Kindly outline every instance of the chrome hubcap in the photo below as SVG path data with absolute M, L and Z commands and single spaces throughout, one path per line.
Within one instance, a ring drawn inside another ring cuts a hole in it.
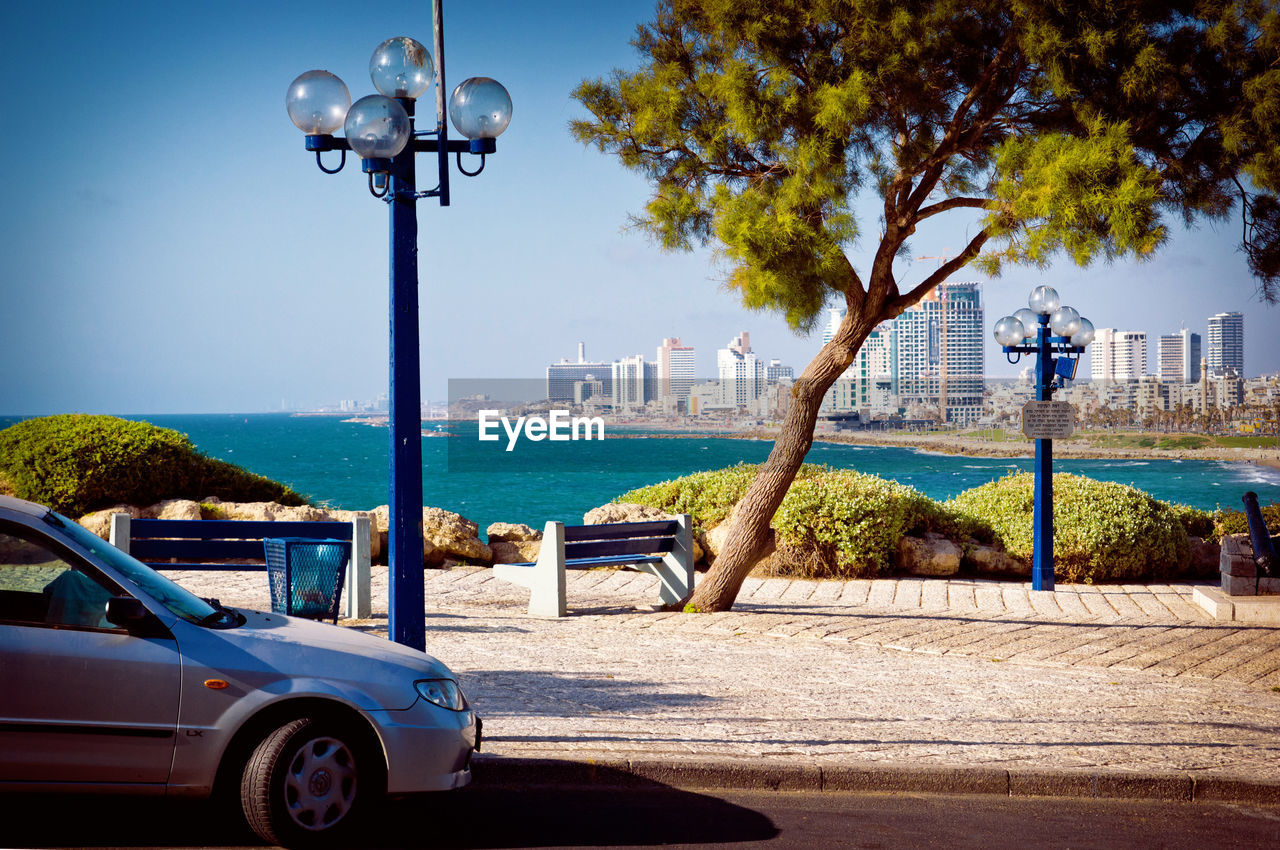
M 333 827 L 350 811 L 355 799 L 357 775 L 355 761 L 346 745 L 334 738 L 324 737 L 308 741 L 292 759 L 285 774 L 284 785 L 286 807 L 292 820 L 304 829 L 318 831 Z

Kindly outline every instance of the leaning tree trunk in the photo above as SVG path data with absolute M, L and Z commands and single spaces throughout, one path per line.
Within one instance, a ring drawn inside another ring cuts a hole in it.
M 772 533 L 770 523 L 812 444 L 817 416 L 826 393 L 849 365 L 874 324 L 850 309 L 833 339 L 823 347 L 792 387 L 791 401 L 782 429 L 768 458 L 731 516 L 732 525 L 723 550 L 689 599 L 686 610 L 702 612 L 723 611 L 731 608 L 743 582 L 769 542 Z

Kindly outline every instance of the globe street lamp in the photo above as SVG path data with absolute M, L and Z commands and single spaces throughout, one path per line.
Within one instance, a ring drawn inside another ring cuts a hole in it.
M 343 169 L 348 149 L 360 157 L 371 195 L 387 203 L 390 213 L 390 495 L 389 499 L 390 633 L 395 642 L 425 650 L 422 511 L 421 402 L 419 355 L 417 239 L 417 200 L 435 197 L 443 207 L 450 204 L 449 153 L 455 154 L 459 171 L 469 177 L 481 173 L 487 155 L 496 152 L 496 139 L 509 125 L 513 104 L 502 85 L 487 77 L 470 78 L 455 88 L 447 111 L 463 140 L 449 140 L 445 117 L 442 0 L 433 0 L 435 61 L 423 45 L 408 37 L 389 38 L 376 48 L 370 61 L 370 75 L 377 92 L 352 103 L 346 85 L 329 71 L 311 70 L 294 79 L 286 94 L 286 108 L 293 123 L 306 134 L 305 149 L 315 152 L 319 168 L 329 174 Z M 435 82 L 435 128 L 419 132 L 415 127 L 415 103 Z M 438 182 L 434 189 L 417 190 L 415 163 L 417 153 L 435 153 Z M 462 164 L 462 153 L 480 156 L 480 166 L 469 172 Z M 321 155 L 334 150 L 341 154 L 336 167 L 326 167 Z M 346 137 L 332 135 L 341 127 Z
M 1052 287 L 1040 286 L 1033 290 L 1028 300 L 1028 306 L 998 320 L 994 328 L 995 337 L 1011 363 L 1017 363 L 1023 353 L 1037 355 L 1036 400 L 1023 407 L 1023 432 L 1035 440 L 1035 492 L 1033 514 L 1033 549 L 1032 586 L 1034 590 L 1054 590 L 1052 494 L 1052 438 L 1070 436 L 1074 425 L 1074 412 L 1068 402 L 1052 402 L 1052 393 L 1066 380 L 1074 379 L 1079 356 L 1094 338 L 1094 326 L 1074 309 L 1061 304 L 1058 293 Z

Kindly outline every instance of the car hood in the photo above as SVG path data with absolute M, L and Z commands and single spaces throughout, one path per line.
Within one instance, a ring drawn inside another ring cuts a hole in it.
M 289 683 L 290 688 L 307 687 L 306 682 L 330 682 L 361 708 L 405 709 L 418 697 L 411 686 L 414 680 L 433 678 L 457 679 L 445 664 L 430 655 L 393 642 L 342 627 L 279 614 L 235 608 L 246 620 L 239 628 L 216 630 L 201 629 L 186 640 L 179 639 L 185 657 L 200 662 L 198 645 L 215 638 L 223 647 L 237 650 L 233 660 L 218 652 L 218 668 L 260 688 L 270 690 L 273 683 Z

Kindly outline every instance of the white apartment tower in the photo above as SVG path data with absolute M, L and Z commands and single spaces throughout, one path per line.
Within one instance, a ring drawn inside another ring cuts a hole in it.
M 860 348 L 854 360 L 833 389 L 837 391 L 836 408 L 863 411 L 872 416 L 887 415 L 896 412 L 896 384 L 897 362 L 896 333 L 894 321 L 881 322 L 868 336 Z
M 828 323 L 824 330 L 822 338 L 822 344 L 825 345 L 832 340 L 839 326 L 843 319 L 844 313 L 837 308 L 830 308 Z
M 766 384 L 765 364 L 750 348 L 749 333 L 744 331 L 730 342 L 727 347 L 716 351 L 722 404 L 740 406 L 746 406 L 759 398 Z
M 611 384 L 612 404 L 615 412 L 640 410 L 653 394 L 652 388 L 647 386 L 648 370 L 643 355 L 637 354 L 630 357 L 625 357 L 611 364 Z
M 1137 381 L 1147 373 L 1147 336 L 1145 332 L 1123 331 L 1112 328 L 1098 329 L 1089 350 L 1091 355 L 1091 377 L 1094 382 Z
M 983 400 L 985 336 L 980 284 L 969 282 L 946 283 L 939 285 L 920 302 L 895 318 L 897 368 L 896 381 L 900 405 L 914 404 L 936 407 L 944 421 L 966 424 L 981 416 Z
M 1170 384 L 1187 384 L 1199 382 L 1199 367 L 1201 356 L 1201 337 L 1188 329 L 1184 328 L 1174 334 L 1161 335 L 1158 341 L 1158 372 L 1161 383 Z
M 679 338 L 664 338 L 662 345 L 657 348 L 657 364 L 661 395 L 673 397 L 680 403 L 686 402 L 696 380 L 695 347 L 683 345 Z
M 1243 318 L 1240 312 L 1223 312 L 1208 318 L 1207 363 L 1211 376 L 1220 377 L 1230 369 L 1242 378 L 1244 374 Z

